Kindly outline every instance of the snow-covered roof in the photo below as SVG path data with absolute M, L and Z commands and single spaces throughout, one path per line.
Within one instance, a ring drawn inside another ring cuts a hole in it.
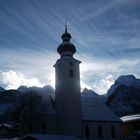
M 62 135 L 50 135 L 36 134 L 28 134 L 23 137 L 18 140 L 21 140 L 27 137 L 31 137 L 36 139 L 39 140 L 80 140 L 80 139 L 72 136 Z
M 124 122 L 125 122 L 138 121 L 136 120 L 140 121 L 140 114 L 136 114 L 134 115 L 130 115 L 121 117 L 120 119 Z
M 109 109 L 101 99 L 93 98 L 89 97 L 86 97 L 82 98 L 82 106 L 83 120 L 88 121 L 106 121 L 121 122 L 121 120 Z

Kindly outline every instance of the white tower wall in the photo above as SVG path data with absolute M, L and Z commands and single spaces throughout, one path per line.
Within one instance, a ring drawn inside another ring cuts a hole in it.
M 82 124 L 81 106 L 81 102 L 80 83 L 80 78 L 79 67 L 80 61 L 78 61 L 71 57 L 65 57 L 58 59 L 55 65 L 55 77 L 56 81 L 55 88 L 56 107 L 58 115 L 59 121 L 59 133 L 62 134 L 72 135 L 77 137 L 81 137 L 82 135 L 82 127 L 81 122 Z

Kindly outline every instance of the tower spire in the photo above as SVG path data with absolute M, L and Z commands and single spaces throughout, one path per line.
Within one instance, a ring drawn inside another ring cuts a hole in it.
M 62 56 L 60 57 L 66 56 L 68 56 L 71 57 L 69 56 L 73 57 L 73 55 L 76 51 L 76 49 L 74 45 L 74 43 L 73 45 L 70 41 L 71 37 L 70 33 L 67 32 L 67 22 L 65 19 L 65 31 L 62 35 L 61 37 L 63 41 L 58 47 L 57 49 L 58 53 Z
M 65 33 L 67 33 L 67 20 L 65 20 Z

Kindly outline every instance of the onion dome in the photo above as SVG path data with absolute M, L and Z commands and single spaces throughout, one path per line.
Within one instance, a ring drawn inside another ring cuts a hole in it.
M 76 51 L 76 49 L 74 45 L 74 43 L 73 45 L 70 41 L 71 37 L 70 33 L 67 32 L 67 25 L 65 25 L 65 32 L 63 33 L 61 37 L 63 41 L 58 47 L 57 49 L 58 53 L 62 56 L 60 57 L 67 56 L 73 56 L 73 55 Z

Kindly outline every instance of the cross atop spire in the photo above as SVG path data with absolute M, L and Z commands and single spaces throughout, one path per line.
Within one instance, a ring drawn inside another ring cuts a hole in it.
M 70 42 L 71 37 L 70 33 L 67 32 L 67 20 L 65 20 L 65 31 L 62 35 L 61 37 L 64 43 L 65 42 L 67 41 Z
M 67 20 L 65 20 L 65 33 L 67 33 Z

